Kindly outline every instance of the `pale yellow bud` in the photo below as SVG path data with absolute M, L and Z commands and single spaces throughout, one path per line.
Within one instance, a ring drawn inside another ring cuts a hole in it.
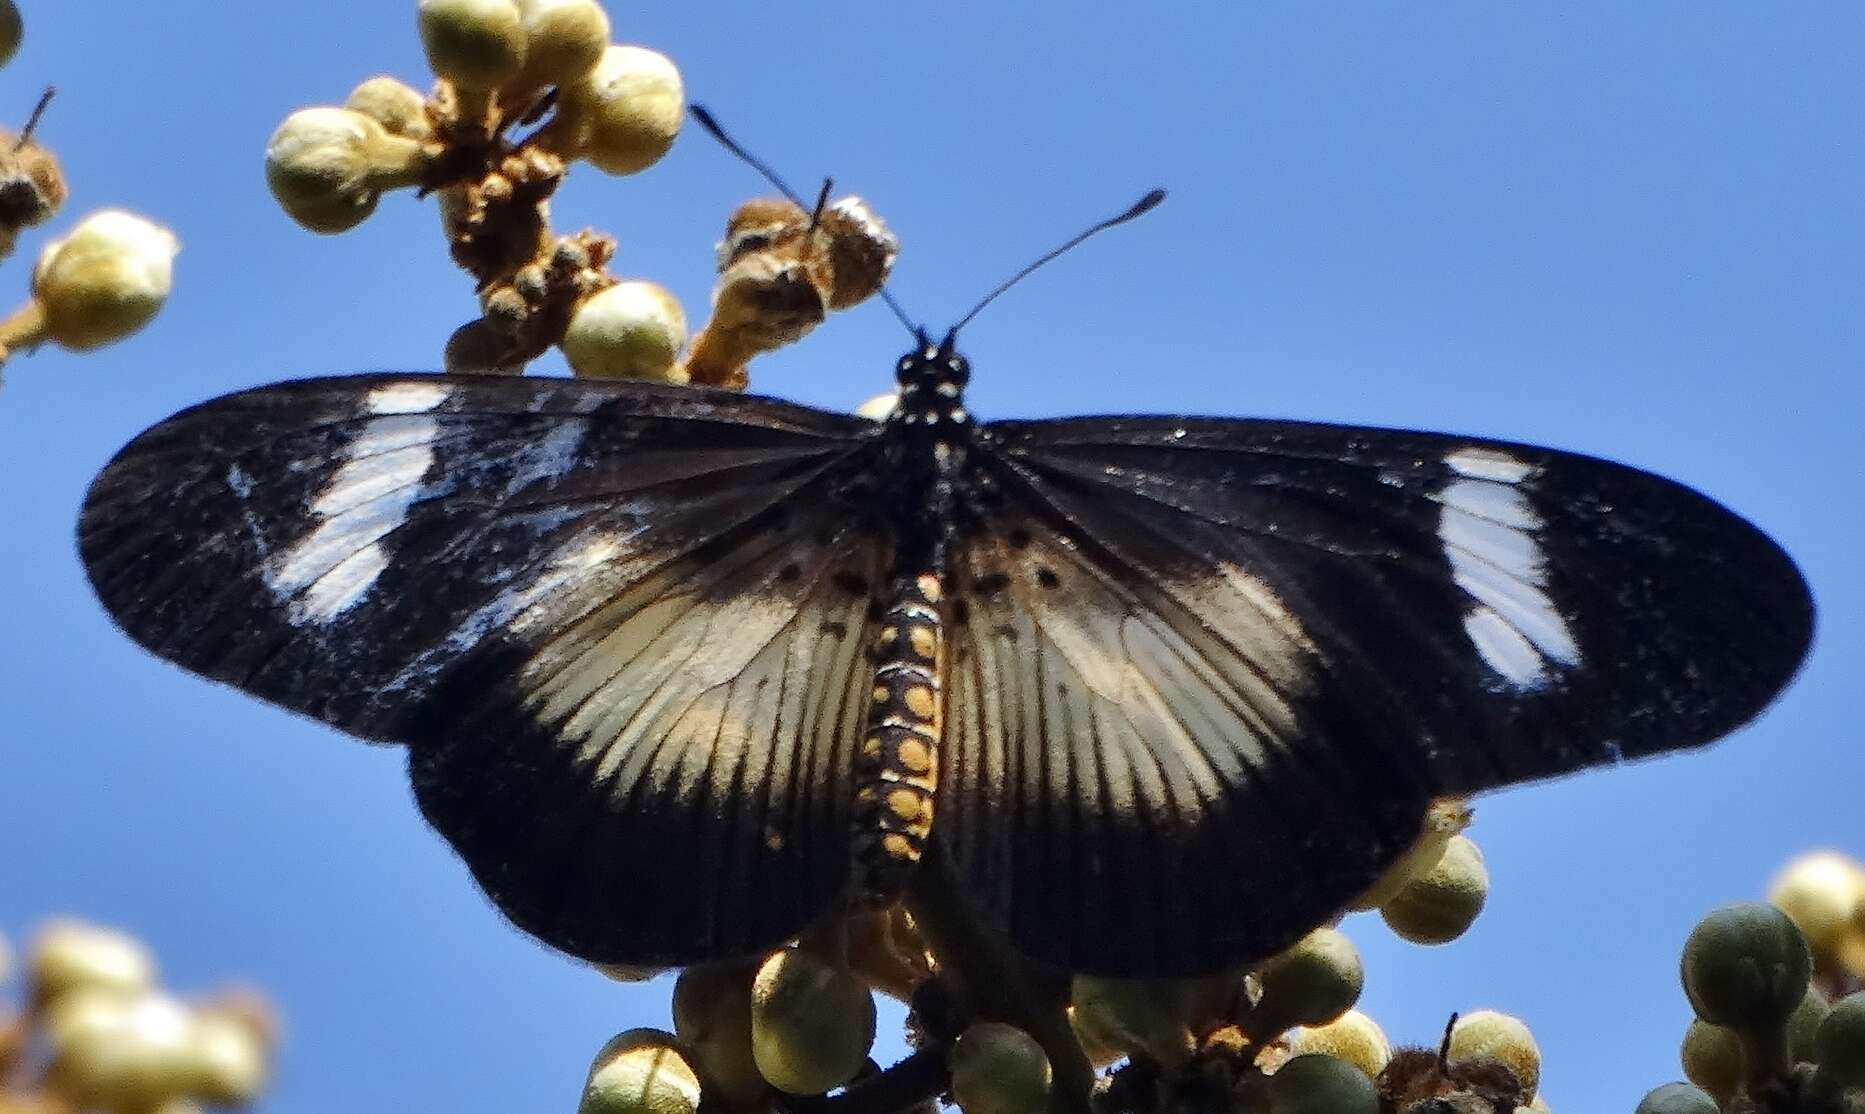
M 875 1036 L 876 1016 L 872 992 L 854 976 L 806 952 L 788 948 L 773 955 L 761 965 L 753 981 L 751 1010 L 754 1059 L 760 1072 L 770 1084 L 792 1095 L 821 1094 L 850 1080 L 862 1067 Z
M 196 1016 L 192 1045 L 192 1091 L 198 1097 L 219 1105 L 244 1105 L 253 1101 L 264 1087 L 268 1075 L 269 1049 L 265 1040 L 246 1020 L 234 1014 L 206 1009 Z
M 1052 1068 L 1040 1044 L 1019 1028 L 996 1022 L 981 1022 L 970 1026 L 957 1038 L 950 1055 L 951 1091 L 963 1114 L 1038 1114 L 1046 1108 L 1052 1081 Z
M 120 210 L 106 209 L 89 215 L 63 239 L 48 243 L 39 256 L 32 280 L 33 297 L 43 310 L 45 337 L 69 349 L 88 350 L 120 340 L 140 329 L 163 306 L 172 285 L 172 260 L 180 248 L 172 232 L 141 217 Z
M 1802 933 L 1817 963 L 1831 963 L 1841 956 L 1847 937 L 1853 932 L 1852 915 L 1857 904 L 1865 899 L 1865 868 L 1847 856 L 1834 851 L 1817 851 L 1797 857 L 1775 878 L 1768 895 L 1769 902 L 1786 913 Z
M 392 134 L 423 141 L 431 134 L 431 123 L 427 115 L 425 97 L 417 90 L 392 76 L 378 75 L 365 80 L 354 89 L 346 100 L 344 107 L 373 118 Z
M 658 161 L 669 150 L 684 119 L 685 105 L 682 78 L 676 66 L 667 56 L 640 46 L 610 45 L 593 71 L 565 89 L 566 107 L 582 124 L 576 154 L 608 174 L 623 175 L 637 173 Z
M 151 991 L 129 996 L 115 990 L 93 988 L 60 996 L 48 1011 L 46 1026 L 50 1056 L 48 1081 L 52 1088 L 80 1106 L 127 1111 L 146 1110 L 189 1094 L 194 1083 L 194 1018 L 188 1009 L 173 999 Z
M 516 0 L 419 0 L 417 11 L 420 36 L 432 71 L 439 77 L 467 89 L 493 89 L 518 74 L 525 60 L 526 36 Z
M 1411 879 L 1435 864 L 1442 855 L 1451 837 L 1468 828 L 1471 818 L 1471 809 L 1463 800 L 1455 798 L 1440 798 L 1430 805 L 1421 823 L 1419 836 L 1408 850 L 1384 872 L 1371 888 L 1348 907 L 1353 910 L 1369 910 L 1385 904 Z
M 672 382 L 685 382 L 684 370 L 675 367 L 675 360 L 686 339 L 686 320 L 678 300 L 669 291 L 649 281 L 624 281 L 598 291 L 581 301 L 573 311 L 560 346 L 576 375 L 586 378 L 633 378 Z
M 81 988 L 99 988 L 129 995 L 149 989 L 155 982 L 154 956 L 143 943 L 122 931 L 70 920 L 49 921 L 40 931 L 32 947 L 28 963 L 32 998 L 44 1003 Z
M 1480 1010 L 1458 1017 L 1450 1036 L 1448 1061 L 1453 1065 L 1480 1056 L 1488 1056 L 1500 1060 L 1512 1070 L 1525 1093 L 1533 1094 L 1538 1090 L 1540 1066 L 1538 1046 L 1525 1024 L 1515 1017 L 1490 1010 Z
M 1734 1030 L 1696 1019 L 1688 1027 L 1680 1049 L 1681 1066 L 1687 1079 L 1721 1103 L 1727 1103 L 1740 1085 L 1745 1071 L 1745 1061 L 1740 1038 Z
M 380 121 L 353 109 L 320 106 L 295 111 L 282 122 L 267 144 L 265 166 L 268 185 L 282 208 L 301 226 L 319 233 L 336 233 L 354 227 L 372 213 L 383 190 L 416 183 L 426 160 L 419 141 L 391 133 Z
M 520 15 L 527 41 L 523 68 L 512 83 L 515 88 L 532 89 L 570 84 L 588 76 L 602 59 L 609 45 L 610 23 L 606 12 L 596 0 L 519 0 Z
M 1428 945 L 1446 944 L 1465 934 L 1485 905 L 1490 881 L 1479 849 L 1466 835 L 1452 835 L 1435 863 L 1415 875 L 1379 908 L 1381 917 L 1396 934 L 1409 942 Z
M 1337 929 L 1323 926 L 1264 963 L 1258 972 L 1262 990 L 1260 999 L 1240 1023 L 1245 1031 L 1262 1041 L 1294 1025 L 1318 1025 L 1339 1017 L 1357 1002 L 1364 983 L 1364 968 L 1352 941 Z
M 1291 1055 L 1322 1053 L 1352 1064 L 1370 1077 L 1375 1077 L 1384 1070 L 1391 1057 L 1390 1043 L 1380 1026 L 1366 1015 L 1356 1010 L 1350 1010 L 1328 1024 L 1291 1030 L 1288 1038 Z
M 701 1097 L 697 1076 L 676 1049 L 671 1035 L 653 1029 L 636 1029 L 618 1035 L 605 1044 L 593 1061 L 578 1108 L 578 1114 L 696 1114 Z
M 875 421 L 884 421 L 898 406 L 899 397 L 897 392 L 888 392 L 869 399 L 856 408 L 855 413 L 859 416 Z

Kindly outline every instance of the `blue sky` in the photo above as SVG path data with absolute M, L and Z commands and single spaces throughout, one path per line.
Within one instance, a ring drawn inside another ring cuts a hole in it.
M 1816 844 L 1865 852 L 1856 692 L 1865 650 L 1863 464 L 1865 10 L 1853 4 L 1245 5 L 822 4 L 666 4 L 613 10 L 618 37 L 669 52 L 690 90 L 796 182 L 831 174 L 887 217 L 905 244 L 893 289 L 936 328 L 1040 249 L 1159 183 L 1172 200 L 1024 285 L 967 329 L 974 411 L 987 416 L 1142 410 L 1268 415 L 1461 430 L 1617 457 L 1698 485 L 1759 522 L 1800 560 L 1821 606 L 1817 648 L 1797 684 L 1759 723 L 1706 753 L 1506 793 L 1480 801 L 1476 829 L 1495 884 L 1490 907 L 1463 942 L 1434 951 L 1397 943 L 1375 918 L 1347 922 L 1369 963 L 1365 1007 L 1399 1040 L 1432 1041 L 1449 1011 L 1493 1006 L 1525 1017 L 1545 1050 L 1544 1090 L 1556 1111 L 1629 1110 L 1646 1088 L 1671 1078 L 1687 1008 L 1675 981 L 1677 948 L 1702 910 L 1758 894 L 1785 857 Z M 359 230 L 330 239 L 301 232 L 274 209 L 259 174 L 264 139 L 290 108 L 339 101 L 358 79 L 382 71 L 424 83 L 410 4 L 23 3 L 27 42 L 0 77 L 0 117 L 22 118 L 45 82 L 61 88 L 41 135 L 64 157 L 73 199 L 53 230 L 106 203 L 159 217 L 182 237 L 174 299 L 146 334 L 84 359 L 49 350 L 9 365 L 0 421 L 0 933 L 61 911 L 124 925 L 148 939 L 181 989 L 239 976 L 269 988 L 288 1020 L 271 1111 L 571 1110 L 590 1054 L 615 1030 L 666 1021 L 667 982 L 624 988 L 544 950 L 501 922 L 413 808 L 399 759 L 182 674 L 117 636 L 89 595 L 71 534 L 87 481 L 123 440 L 177 408 L 233 388 L 307 373 L 435 366 L 445 335 L 473 312 L 466 279 L 448 264 L 432 210 L 398 194 Z M 655 170 L 629 180 L 578 172 L 555 205 L 559 229 L 596 225 L 620 236 L 620 271 L 668 284 L 701 319 L 724 215 L 761 184 L 695 130 Z M 904 336 L 875 304 L 844 315 L 753 372 L 759 390 L 843 408 L 885 388 Z M 22 292 L 39 231 L 0 272 L 0 301 Z

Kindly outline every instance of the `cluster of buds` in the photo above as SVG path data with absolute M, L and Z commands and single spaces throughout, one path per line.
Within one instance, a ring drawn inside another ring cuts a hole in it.
M 244 1107 L 258 1096 L 268 1075 L 274 1039 L 270 1008 L 251 991 L 232 990 L 195 1002 L 185 1002 L 158 988 L 153 957 L 142 943 L 120 931 L 73 921 L 53 921 L 42 927 L 26 959 L 23 1002 L 17 1011 L 0 1010 L 0 1114 L 74 1114 L 79 1111 L 107 1114 L 196 1114 L 203 1106 Z M 7 950 L 0 940 L 0 981 L 8 976 Z
M 1710 912 L 1693 930 L 1685 945 L 1679 974 L 1696 1016 L 1682 1040 L 1681 1063 L 1688 1082 L 1669 1083 L 1648 1093 L 1637 1114 L 1857 1114 L 1865 1110 L 1865 993 L 1859 990 L 1865 971 L 1865 866 L 1834 852 L 1815 852 L 1793 861 L 1773 883 L 1769 904 L 1741 903 Z
M 137 215 L 107 208 L 84 217 L 67 235 L 46 244 L 36 259 L 27 302 L 0 320 L 0 366 L 13 352 L 28 351 L 48 341 L 77 352 L 94 349 L 125 338 L 144 326 L 167 299 L 172 279 L 172 260 L 179 247 L 171 232 Z M 13 253 L 22 230 L 49 222 L 65 201 L 68 191 L 58 160 L 33 134 L 51 95 L 48 90 L 19 133 L 0 128 L 0 260 Z M 13 56 L 21 42 L 23 27 L 19 11 L 10 0 L 0 0 L 0 65 Z
M 579 1114 L 694 1114 L 701 1110 L 875 1113 L 926 1109 L 943 1097 L 968 1114 L 1040 1114 L 1045 1110 L 1140 1114 L 1203 1110 L 1230 1114 L 1408 1114 L 1544 1112 L 1537 1045 L 1522 1021 L 1487 1009 L 1455 1018 L 1436 1048 L 1394 1048 L 1376 1023 L 1355 1009 L 1365 978 L 1353 943 L 1333 924 L 1319 927 L 1289 949 L 1250 970 L 1230 970 L 1195 979 L 1123 979 L 1059 974 L 1026 962 L 968 923 L 938 885 L 918 885 L 903 906 L 859 914 L 763 958 L 690 966 L 674 983 L 672 1032 L 632 1029 L 604 1045 L 589 1073 Z M 1415 848 L 1364 896 L 1358 908 L 1374 909 L 1407 940 L 1442 944 L 1468 929 L 1488 892 L 1481 856 L 1463 831 L 1470 811 L 1449 799 L 1432 807 Z M 910 1057 L 884 1070 L 872 1061 L 877 991 L 907 1002 Z M 609 971 L 636 979 L 653 972 Z
M 610 43 L 610 19 L 597 0 L 419 0 L 418 27 L 436 82 L 428 96 L 390 76 L 373 77 L 357 86 L 344 104 L 295 111 L 280 124 L 266 148 L 266 173 L 273 195 L 291 218 L 314 232 L 341 233 L 368 218 L 384 192 L 404 188 L 436 196 L 452 259 L 473 278 L 480 313 L 450 336 L 443 353 L 448 371 L 514 373 L 555 345 L 577 375 L 744 387 L 750 357 L 803 336 L 828 310 L 851 304 L 877 291 L 895 247 L 891 236 L 851 197 L 806 214 L 794 203 L 750 203 L 731 218 L 721 256 L 713 320 L 697 336 L 688 355 L 686 315 L 674 295 L 657 283 L 614 275 L 615 239 L 592 229 L 559 236 L 551 229 L 549 203 L 571 166 L 580 161 L 611 175 L 633 175 L 655 164 L 670 149 L 686 115 L 681 75 L 671 59 L 641 46 Z

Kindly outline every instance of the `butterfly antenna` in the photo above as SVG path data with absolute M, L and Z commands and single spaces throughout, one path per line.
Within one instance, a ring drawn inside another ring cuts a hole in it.
M 1154 188 L 1121 213 L 1094 224 L 1020 270 L 989 293 L 951 328 L 950 333 L 954 335 L 996 298 L 1033 272 L 1096 234 L 1137 218 L 1160 204 L 1167 197 L 1165 189 Z
M 833 188 L 833 178 L 825 177 L 814 206 L 810 212 L 808 230 L 813 232 L 820 224 L 822 216 L 826 208 L 829 196 Z
M 14 149 L 16 151 L 23 149 L 31 139 L 34 132 L 55 94 L 55 87 L 48 84 L 28 118 L 18 137 Z
M 799 207 L 807 211 L 808 207 L 794 190 L 766 163 L 750 153 L 728 134 L 709 110 L 698 104 L 692 104 L 689 109 L 690 113 L 711 136 L 731 153 L 757 171 L 783 195 Z M 829 186 L 826 181 L 824 197 Z

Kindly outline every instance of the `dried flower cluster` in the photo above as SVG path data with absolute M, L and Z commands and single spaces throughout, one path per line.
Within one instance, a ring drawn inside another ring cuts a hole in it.
M 157 986 L 154 958 L 141 942 L 119 931 L 74 921 L 52 921 L 42 926 L 26 957 L 21 1005 L 15 1010 L 0 1008 L 0 1114 L 195 1114 L 202 1106 L 243 1107 L 255 1100 L 267 1081 L 275 1036 L 270 1007 L 249 990 L 226 990 L 192 1003 L 180 1000 Z M 9 977 L 7 947 L 0 939 L 0 983 Z
M 641 46 L 610 43 L 610 17 L 596 0 L 419 0 L 418 27 L 436 83 L 427 97 L 391 76 L 376 76 L 355 87 L 344 105 L 303 108 L 282 121 L 266 147 L 266 173 L 273 195 L 292 218 L 313 232 L 336 233 L 357 226 L 373 212 L 383 192 L 405 188 L 436 196 L 452 259 L 473 278 L 481 313 L 449 337 L 443 354 L 448 371 L 514 373 L 555 345 L 577 375 L 744 387 L 750 358 L 803 336 L 831 310 L 853 304 L 877 291 L 893 258 L 894 240 L 856 198 L 845 198 L 810 214 L 791 201 L 753 201 L 729 220 L 712 318 L 687 349 L 687 316 L 670 291 L 653 282 L 614 275 L 615 239 L 594 229 L 560 235 L 551 229 L 549 202 L 573 164 L 580 161 L 608 174 L 629 176 L 653 166 L 672 146 L 686 113 L 681 75 L 670 58 Z
M 179 247 L 173 233 L 145 219 L 122 210 L 106 209 L 88 215 L 63 237 L 49 242 L 42 248 L 32 273 L 28 301 L 0 320 L 0 367 L 15 352 L 28 351 L 48 341 L 71 350 L 84 352 L 128 337 L 149 321 L 168 297 L 172 281 L 172 261 Z M 22 230 L 49 222 L 64 203 L 68 190 L 56 157 L 34 134 L 51 96 L 49 89 L 19 133 L 0 128 L 0 260 L 13 253 Z M 21 44 L 24 23 L 12 0 L 0 0 L 0 65 L 10 59 Z

